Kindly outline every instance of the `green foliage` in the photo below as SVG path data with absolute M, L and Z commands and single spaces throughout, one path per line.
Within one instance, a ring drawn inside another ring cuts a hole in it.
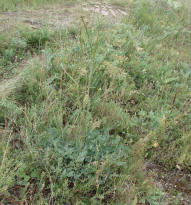
M 2 75 L 9 72 L 14 68 L 13 63 L 15 63 L 15 64 L 20 62 L 25 58 L 35 54 L 36 53 L 38 54 L 44 48 L 45 48 L 47 43 L 51 41 L 52 35 L 47 29 L 38 29 L 34 31 L 27 28 L 19 28 L 11 37 L 7 38 L 8 34 L 0 36 L 0 41 L 2 42 L 0 48 L 0 57 L 1 55 L 0 64 L 1 68 L 0 73 Z
M 87 134 L 84 139 L 79 138 L 79 139 L 74 140 L 69 143 L 65 144 L 63 140 L 64 136 L 61 138 L 59 130 L 53 129 L 52 128 L 47 130 L 47 134 L 42 137 L 37 144 L 42 148 L 43 152 L 41 156 L 45 155 L 44 158 L 46 158 L 46 155 L 50 156 L 50 160 L 48 161 L 47 168 L 53 180 L 58 180 L 58 183 L 53 186 L 55 193 L 64 192 L 65 187 L 63 187 L 63 184 L 67 184 L 69 189 L 71 193 L 70 196 L 62 196 L 62 200 L 60 195 L 58 195 L 60 203 L 65 203 L 79 195 L 83 194 L 84 201 L 89 201 L 88 197 L 91 193 L 93 199 L 97 199 L 103 200 L 109 194 L 113 194 L 115 184 L 119 181 L 127 166 L 126 161 L 128 156 L 127 147 L 120 143 L 121 139 L 119 138 L 110 137 L 109 135 L 105 134 L 101 131 L 97 131 Z M 57 158 L 57 161 L 51 159 Z
M 19 86 L 15 88 L 13 93 L 0 101 L 0 125 L 3 129 L 0 157 L 3 162 L 0 166 L 0 175 L 5 181 L 0 183 L 0 187 L 6 197 L 4 203 L 9 203 L 10 195 L 21 203 L 38 204 L 56 203 L 87 204 L 135 204 L 139 203 L 166 204 L 164 195 L 143 172 L 144 160 L 151 160 L 169 169 L 174 169 L 178 165 L 187 170 L 191 170 L 190 151 L 190 79 L 190 58 L 187 54 L 190 50 L 189 28 L 185 27 L 184 32 L 180 32 L 185 23 L 180 15 L 180 10 L 169 9 L 169 14 L 160 7 L 156 7 L 152 4 L 146 2 L 133 4 L 134 13 L 128 18 L 115 25 L 106 28 L 101 24 L 89 26 L 82 17 L 82 25 L 78 27 L 50 32 L 46 29 L 38 29 L 34 31 L 26 29 L 20 29 L 14 35 L 9 37 L 2 35 L 0 38 L 1 66 L 5 66 L 11 63 L 15 66 L 15 57 L 25 58 L 29 52 L 43 55 L 28 66 Z M 10 191 L 17 186 L 18 191 L 15 195 Z M 7 172 L 11 174 L 6 179 Z
M 49 40 L 50 42 L 51 37 L 51 33 L 47 30 L 43 29 L 45 30 L 41 29 L 43 30 L 30 31 L 32 32 L 25 31 L 21 31 L 21 35 L 23 39 L 24 38 L 29 49 L 42 49 L 43 45 L 44 47 L 45 45 Z

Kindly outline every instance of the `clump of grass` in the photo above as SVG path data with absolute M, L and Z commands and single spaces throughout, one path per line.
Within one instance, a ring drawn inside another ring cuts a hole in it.
M 14 34 L 8 35 L 8 31 L 6 34 L 0 36 L 1 45 L 0 50 L 0 55 L 1 57 L 0 62 L 1 70 L 0 72 L 2 76 L 6 73 L 10 72 L 13 68 L 13 64 L 14 64 L 18 63 L 27 58 L 34 55 L 35 54 L 39 54 L 42 49 L 45 48 L 47 43 L 51 41 L 52 35 L 48 30 L 44 28 L 42 29 L 38 29 L 34 31 L 29 29 L 30 28 L 20 28 L 16 31 L 12 33 Z
M 111 0 L 111 4 L 115 6 L 120 7 L 122 8 L 127 7 L 129 2 L 125 0 Z

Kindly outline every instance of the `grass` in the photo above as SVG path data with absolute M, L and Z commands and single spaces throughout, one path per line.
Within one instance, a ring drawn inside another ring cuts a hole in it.
M 43 6 L 52 5 L 52 6 L 56 3 L 61 3 L 66 5 L 70 5 L 78 1 L 72 0 L 40 0 L 8 0 L 1 0 L 0 9 L 0 10 L 4 11 L 17 10 L 29 8 L 38 8 Z
M 153 162 L 162 166 L 169 170 L 181 169 L 185 171 L 191 171 L 190 128 L 191 123 L 190 108 L 190 58 L 189 54 L 191 50 L 189 17 L 189 13 L 186 8 L 174 8 L 164 3 L 156 6 L 148 2 L 136 2 L 131 4 L 132 11 L 130 16 L 123 18 L 120 23 L 105 27 L 103 21 L 89 26 L 83 17 L 79 26 L 50 32 L 47 28 L 41 28 L 34 30 L 27 28 L 18 28 L 12 34 L 0 35 L 1 77 L 14 79 L 14 67 L 24 60 L 37 55 L 44 58 L 35 58 L 32 63 L 27 66 L 13 90 L 0 99 L 0 157 L 1 161 L 0 168 L 0 201 L 4 204 L 93 204 L 149 204 L 156 205 L 168 203 L 178 204 L 179 191 L 172 190 L 175 199 L 167 198 L 163 190 L 156 186 L 152 178 L 145 175 L 143 168 L 146 161 Z
M 123 0 L 111 0 L 111 4 L 115 6 L 122 7 L 120 8 L 127 7 L 128 3 L 127 5 L 127 1 Z

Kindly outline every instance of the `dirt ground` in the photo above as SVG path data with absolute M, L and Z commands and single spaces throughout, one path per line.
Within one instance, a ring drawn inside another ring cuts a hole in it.
M 80 21 L 80 17 L 83 16 L 88 19 L 91 19 L 97 17 L 107 17 L 111 20 L 115 21 L 115 20 L 128 15 L 128 12 L 124 9 L 119 8 L 106 4 L 97 2 L 93 3 L 85 3 L 80 5 L 74 4 L 69 5 L 65 6 L 61 6 L 59 5 L 52 8 L 39 8 L 41 9 L 13 12 L 0 12 L 0 33 L 18 24 L 25 24 L 30 26 L 33 28 L 37 28 L 43 26 L 54 27 L 63 27 L 68 26 L 72 24 L 78 23 Z
M 185 170 L 181 169 L 181 167 L 177 166 L 176 169 L 171 170 L 167 170 L 166 168 L 154 163 L 150 162 L 145 162 L 144 169 L 143 167 L 146 176 L 151 178 L 153 182 L 159 189 L 163 191 L 165 204 L 170 205 L 174 205 L 174 201 L 178 198 L 179 204 L 177 205 L 190 205 L 191 203 L 191 173 L 190 173 Z M 178 195 L 177 197 L 177 193 L 179 193 Z

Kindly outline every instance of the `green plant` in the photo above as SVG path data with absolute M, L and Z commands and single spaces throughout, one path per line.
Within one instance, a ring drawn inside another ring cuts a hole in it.
M 131 3 L 131 8 L 135 11 L 127 18 L 122 19 L 120 23 L 110 26 L 100 22 L 94 25 L 89 25 L 83 17 L 80 26 L 50 32 L 47 28 L 34 30 L 22 28 L 8 37 L 3 35 L 0 38 L 1 66 L 6 70 L 8 65 L 16 66 L 20 58 L 24 59 L 33 54 L 40 55 L 38 59 L 32 58 L 32 63 L 27 66 L 19 77 L 19 82 L 14 84 L 12 91 L 7 93 L 6 98 L 0 99 L 0 132 L 1 136 L 0 157 L 2 162 L 0 166 L 0 176 L 5 180 L 0 183 L 3 197 L 0 197 L 1 203 L 10 203 L 11 200 L 18 203 L 41 204 L 54 203 L 61 204 L 65 203 L 78 204 L 128 204 L 149 203 L 154 205 L 167 203 L 168 194 L 164 194 L 153 178 L 147 176 L 148 170 L 143 170 L 146 161 L 159 164 L 169 170 L 180 168 L 190 170 L 190 84 L 190 58 L 188 54 L 190 50 L 189 28 L 185 26 L 188 19 L 183 19 L 178 10 L 169 7 L 169 12 L 163 9 L 163 3 L 158 3 L 157 7 L 149 2 L 140 2 Z M 175 193 L 179 198 L 178 191 L 173 189 L 171 193 Z M 13 75 L 13 80 L 18 77 Z

